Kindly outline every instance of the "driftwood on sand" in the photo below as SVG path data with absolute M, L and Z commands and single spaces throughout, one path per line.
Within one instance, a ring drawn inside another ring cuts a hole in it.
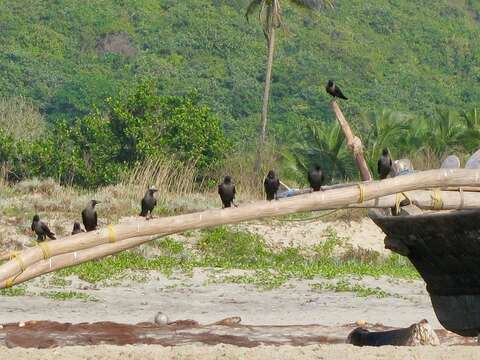
M 110 322 L 84 323 L 78 324 L 62 323 L 46 321 L 30 321 L 23 323 L 3 324 L 0 330 L 0 346 L 31 348 L 49 348 L 79 345 L 90 345 L 109 344 L 114 345 L 157 344 L 165 346 L 177 346 L 191 344 L 206 344 L 210 345 L 225 344 L 251 348 L 263 345 L 280 346 L 284 345 L 301 346 L 324 344 L 340 344 L 348 342 L 347 337 L 357 325 L 355 323 L 337 326 L 307 325 L 287 325 L 283 326 L 253 325 L 241 325 L 239 317 L 230 317 L 211 324 L 201 324 L 193 320 L 179 320 L 163 325 L 147 322 L 136 324 L 122 324 Z M 402 342 L 397 340 L 398 345 L 437 345 L 439 340 L 443 345 L 464 345 L 473 343 L 472 339 L 464 338 L 444 330 L 437 330 L 429 332 L 410 332 L 408 328 L 399 331 L 411 336 L 406 336 Z M 363 326 L 373 332 L 397 331 L 396 329 L 378 324 L 364 324 Z
M 440 345 L 440 341 L 437 335 L 425 319 L 406 328 L 381 331 L 371 331 L 363 327 L 359 327 L 355 329 L 348 335 L 347 342 L 356 346 L 383 346 L 387 345 L 398 346 L 438 345 Z

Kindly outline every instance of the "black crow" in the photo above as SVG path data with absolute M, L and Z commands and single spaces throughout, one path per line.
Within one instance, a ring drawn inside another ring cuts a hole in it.
M 95 209 L 96 204 L 101 203 L 95 200 L 90 200 L 86 208 L 82 211 L 82 219 L 85 229 L 87 232 L 96 230 L 98 225 L 97 220 L 97 213 Z
M 231 181 L 231 177 L 227 175 L 224 179 L 223 183 L 219 184 L 218 187 L 218 192 L 220 196 L 224 208 L 226 208 L 230 207 L 233 203 L 235 196 L 236 191 L 235 186 Z
M 43 242 L 46 238 L 47 235 L 50 239 L 55 240 L 55 234 L 51 232 L 48 226 L 44 222 L 40 221 L 39 215 L 35 214 L 37 215 L 34 215 L 31 227 L 32 231 L 36 233 L 38 242 Z
M 77 221 L 75 221 L 73 227 L 72 233 L 71 234 L 73 235 L 84 232 L 86 231 L 82 229 L 80 223 Z
M 156 205 L 157 205 L 157 201 L 155 197 L 154 198 L 154 193 L 158 191 L 155 186 L 151 186 L 147 191 L 144 196 L 141 202 L 141 211 L 140 216 L 147 217 L 148 220 L 148 215 L 152 216 L 152 212 Z
M 340 88 L 331 80 L 329 80 L 326 86 L 326 90 L 328 94 L 329 94 L 333 97 L 336 97 L 347 100 L 349 99 L 345 96 L 343 94 Z
M 320 167 L 321 166 L 316 165 L 314 169 L 310 170 L 308 174 L 308 180 L 313 191 L 317 191 L 321 190 L 321 186 L 323 185 L 325 178 L 324 180 L 324 175 Z
M 273 170 L 270 170 L 267 175 L 267 176 L 264 181 L 264 187 L 266 195 L 266 199 L 269 201 L 276 199 L 276 195 L 280 185 L 280 181 Z
M 386 179 L 390 172 L 392 168 L 392 162 L 388 149 L 383 149 L 382 154 L 380 158 L 377 163 L 378 172 L 380 179 Z

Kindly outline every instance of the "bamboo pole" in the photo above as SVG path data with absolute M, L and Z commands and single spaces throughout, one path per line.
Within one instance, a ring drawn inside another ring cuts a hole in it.
M 13 280 L 12 286 L 18 284 L 39 276 L 67 267 L 77 265 L 87 261 L 115 254 L 120 252 L 143 244 L 159 237 L 160 236 L 141 236 L 127 239 L 113 243 L 109 243 L 78 251 L 54 256 L 47 260 L 41 260 L 30 266 Z M 441 200 L 443 210 L 468 209 L 480 209 L 480 194 L 476 193 L 464 193 L 447 191 L 439 193 Z M 427 210 L 438 209 L 434 199 L 434 191 L 426 191 L 419 190 L 410 192 L 403 192 L 417 207 Z M 394 194 L 375 199 L 368 200 L 361 204 L 353 204 L 348 207 L 352 208 L 393 208 L 396 204 L 398 195 Z M 164 236 L 169 234 L 161 234 Z
M 390 194 L 427 188 L 433 188 L 445 186 L 480 186 L 480 169 L 439 169 L 405 175 L 380 181 L 373 181 L 355 186 L 313 193 L 270 202 L 262 201 L 236 208 L 209 210 L 195 213 L 115 225 L 100 229 L 94 232 L 84 233 L 63 239 L 44 243 L 43 248 L 39 246 L 25 250 L 15 258 L 0 266 L 0 287 L 4 287 L 12 282 L 13 278 L 38 261 L 58 255 L 81 250 L 126 239 L 143 236 L 157 236 L 239 222 L 308 211 L 341 207 L 345 207 L 351 204 L 363 202 Z
M 55 256 L 46 260 L 42 260 L 30 266 L 15 278 L 12 285 L 18 284 L 39 276 L 68 267 L 80 264 L 92 260 L 100 258 L 120 252 L 129 249 L 158 238 L 160 236 L 143 236 L 139 237 L 134 237 L 113 243 L 109 243 L 78 251 L 68 253 Z
M 347 145 L 353 153 L 357 166 L 359 169 L 361 177 L 363 181 L 371 181 L 372 179 L 369 169 L 364 157 L 363 152 L 363 146 L 360 138 L 355 135 L 351 129 L 340 108 L 334 99 L 331 103 L 332 108 L 341 127 L 343 131 L 347 141 Z

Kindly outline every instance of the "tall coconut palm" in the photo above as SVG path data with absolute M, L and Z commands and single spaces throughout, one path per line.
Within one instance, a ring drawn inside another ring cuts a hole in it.
M 270 94 L 270 86 L 275 44 L 275 37 L 276 29 L 280 27 L 282 23 L 281 10 L 281 2 L 288 1 L 293 4 L 310 9 L 317 9 L 327 5 L 333 6 L 333 0 L 252 0 L 247 7 L 246 14 L 247 19 L 258 9 L 259 19 L 267 42 L 268 54 L 264 90 L 263 103 L 261 119 L 261 126 L 260 139 L 257 151 L 257 156 L 255 164 L 255 170 L 258 174 L 260 168 L 262 152 L 265 144 L 269 98 Z

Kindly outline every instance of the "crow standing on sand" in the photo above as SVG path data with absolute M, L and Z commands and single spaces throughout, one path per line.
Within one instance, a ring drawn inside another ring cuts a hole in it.
M 37 241 L 39 242 L 43 242 L 46 238 L 47 235 L 50 239 L 55 240 L 55 234 L 51 232 L 48 226 L 44 222 L 40 221 L 39 215 L 35 214 L 37 215 L 34 215 L 31 227 L 31 230 L 35 232 L 37 236 Z
M 155 186 L 151 186 L 147 191 L 144 196 L 141 202 L 141 211 L 140 216 L 145 217 L 148 219 L 148 215 L 152 216 L 152 212 L 156 205 L 157 205 L 157 201 L 155 197 L 154 198 L 154 193 L 158 191 L 158 190 Z
M 320 167 L 321 166 L 316 165 L 314 169 L 310 170 L 308 174 L 308 180 L 313 191 L 317 191 L 321 190 L 321 186 L 323 185 L 324 181 L 324 175 Z
M 219 184 L 218 187 L 218 192 L 220 196 L 224 208 L 230 208 L 233 203 L 235 196 L 236 191 L 235 189 L 235 185 L 231 182 L 231 177 L 227 175 L 224 179 L 223 183 Z
M 331 80 L 329 80 L 326 86 L 326 90 L 328 94 L 335 98 L 336 97 L 347 100 L 349 99 L 345 96 L 343 94 L 340 88 Z
M 264 187 L 266 195 L 266 199 L 269 201 L 276 199 L 276 195 L 280 185 L 280 181 L 273 170 L 270 170 L 267 175 L 267 176 L 264 181 Z
M 390 172 L 392 168 L 392 162 L 388 149 L 383 149 L 381 158 L 377 161 L 378 172 L 380 179 L 386 179 Z
M 84 232 L 86 231 L 82 229 L 80 223 L 77 221 L 75 221 L 73 227 L 73 229 L 71 235 L 73 235 Z
M 88 204 L 86 208 L 82 211 L 82 219 L 85 229 L 87 232 L 96 230 L 97 228 L 97 213 L 95 209 L 96 204 L 100 203 L 99 202 L 95 200 L 91 200 Z

